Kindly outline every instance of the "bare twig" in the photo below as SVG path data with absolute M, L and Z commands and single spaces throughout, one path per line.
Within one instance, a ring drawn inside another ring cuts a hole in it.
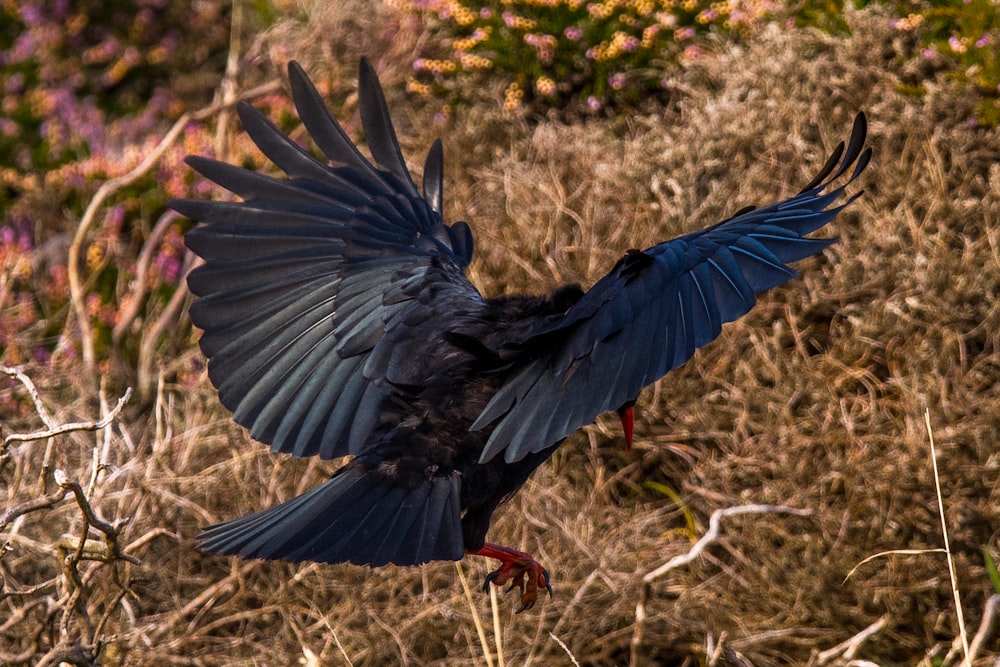
M 1000 606 L 1000 594 L 993 594 L 988 599 L 985 606 L 984 614 L 979 627 L 969 646 L 968 659 L 970 663 L 975 660 L 986 641 L 992 636 L 998 610 Z
M 127 388 L 112 410 L 100 420 L 77 422 L 59 425 L 49 424 L 46 430 L 25 434 L 11 434 L 5 437 L 3 443 L 5 448 L 14 442 L 25 442 L 49 438 L 54 436 L 77 431 L 96 431 L 104 428 L 114 421 L 133 394 L 131 388 Z M 51 421 L 50 417 L 43 416 L 39 413 L 44 421 Z M 40 404 L 36 402 L 36 409 Z M 4 367 L 4 372 L 8 370 Z
M 635 619 L 631 644 L 630 666 L 634 667 L 638 665 L 638 649 L 642 642 L 646 609 L 652 582 L 672 570 L 692 562 L 711 544 L 716 541 L 721 533 L 721 519 L 725 517 L 749 513 L 777 512 L 805 516 L 812 515 L 812 510 L 781 506 L 753 504 L 719 509 L 713 512 L 709 520 L 709 529 L 692 547 L 687 553 L 676 556 L 657 568 L 643 576 L 640 598 L 636 606 Z
M 0 530 L 2 530 L 18 517 L 36 511 L 52 507 L 58 503 L 65 497 L 68 492 L 65 488 L 61 488 L 56 491 L 48 495 L 23 502 L 13 507 L 9 507 L 0 514 Z
M 45 426 L 50 429 L 56 428 L 56 423 L 42 402 L 38 390 L 28 375 L 24 373 L 22 369 L 17 367 L 0 366 L 0 371 L 9 376 L 18 380 L 24 386 L 32 400 L 36 411 Z
M 836 659 L 841 659 L 848 661 L 852 660 L 863 643 L 880 632 L 888 625 L 890 618 L 887 614 L 877 621 L 843 642 L 831 648 L 816 654 L 810 661 L 809 665 L 821 666 L 826 665 Z
M 69 249 L 67 272 L 73 313 L 79 326 L 83 360 L 85 368 L 92 373 L 96 370 L 94 345 L 90 321 L 87 313 L 80 267 L 81 249 L 86 236 L 104 202 L 113 194 L 130 185 L 147 173 L 170 147 L 176 142 L 190 122 L 203 120 L 243 100 L 253 98 L 280 88 L 280 81 L 273 80 L 223 102 L 214 104 L 194 112 L 185 113 L 178 119 L 159 143 L 139 164 L 127 173 L 104 182 L 93 196 L 80 221 Z
M 144 333 L 140 346 L 137 368 L 140 396 L 144 402 L 148 401 L 155 388 L 156 380 L 160 373 L 153 374 L 156 347 L 161 336 L 168 327 L 173 326 L 180 311 L 188 295 L 186 280 L 182 280 L 161 314 Z M 182 275 L 186 276 L 196 260 L 194 255 L 189 253 L 185 257 Z
M 48 611 L 45 623 L 58 628 L 58 640 L 54 646 L 42 648 L 36 640 L 24 653 L 8 656 L 41 665 L 64 664 L 95 665 L 102 648 L 101 631 L 113 611 L 127 594 L 133 594 L 126 583 L 113 569 L 113 579 L 120 588 L 111 605 L 107 607 L 96 628 L 91 621 L 90 591 L 86 581 L 96 570 L 81 571 L 80 565 L 85 559 L 111 563 L 123 560 L 135 564 L 140 563 L 136 557 L 124 554 L 119 539 L 121 528 L 128 520 L 107 521 L 100 516 L 80 483 L 70 479 L 63 470 L 55 469 L 51 475 L 59 487 L 52 492 L 23 502 L 0 513 L 0 531 L 23 515 L 56 506 L 72 494 L 82 515 L 82 525 L 77 536 L 65 536 L 56 543 L 56 557 L 62 575 L 31 587 L 19 588 L 9 594 L 25 600 L 14 608 L 22 612 L 45 600 Z M 47 411 L 33 382 L 21 369 L 0 366 L 0 371 L 19 380 L 31 397 L 40 420 L 46 425 L 44 430 L 27 434 L 10 434 L 3 439 L 2 448 L 6 449 L 11 443 L 44 439 L 49 440 L 44 459 L 39 494 L 44 490 L 56 436 L 75 431 L 93 431 L 107 428 L 120 414 L 131 395 L 130 388 L 110 409 L 102 388 L 101 398 L 102 419 L 61 425 Z M 92 493 L 101 462 L 110 444 L 110 430 L 103 438 L 104 447 L 96 446 L 90 487 Z M 61 594 L 58 600 L 40 597 L 23 599 L 53 585 L 61 584 Z M 87 536 L 91 527 L 104 534 L 103 549 Z M 11 619 L 15 624 L 23 621 L 27 616 L 14 614 Z
M 132 294 L 127 304 L 121 311 L 112 332 L 112 340 L 115 344 L 119 343 L 138 316 L 144 303 L 144 298 L 147 291 L 149 282 L 147 278 L 151 264 L 160 244 L 170 227 L 180 219 L 180 215 L 169 209 L 159 219 L 152 229 L 141 250 L 135 264 L 135 279 L 131 281 L 133 285 Z
M 93 508 L 82 487 L 78 482 L 68 479 L 62 471 L 56 470 L 55 475 L 56 481 L 64 491 L 72 492 L 86 520 L 87 525 L 92 526 L 105 535 L 105 539 L 109 552 L 104 556 L 108 561 L 120 559 L 126 560 L 134 564 L 139 564 L 139 560 L 133 556 L 128 555 L 124 553 L 118 541 L 118 537 L 122 526 L 127 523 L 129 519 L 122 519 L 111 523 L 99 517 Z M 86 529 L 83 531 L 82 545 L 86 538 Z

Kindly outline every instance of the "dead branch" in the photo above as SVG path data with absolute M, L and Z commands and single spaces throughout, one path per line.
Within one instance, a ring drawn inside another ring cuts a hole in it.
M 829 649 L 815 654 L 808 664 L 812 665 L 821 666 L 829 664 L 836 660 L 844 662 L 852 661 L 863 643 L 880 632 L 888 625 L 890 618 L 887 614 L 877 621 L 843 642 Z
M 705 548 L 716 541 L 721 533 L 721 521 L 723 517 L 752 513 L 774 512 L 792 514 L 799 516 L 808 516 L 812 514 L 811 510 L 781 506 L 753 504 L 719 509 L 713 512 L 709 520 L 709 529 L 692 547 L 687 553 L 676 556 L 657 568 L 643 576 L 640 598 L 636 606 L 635 619 L 631 644 L 630 666 L 635 667 L 639 664 L 637 651 L 642 641 L 647 604 L 652 582 L 675 568 L 691 563 L 703 552 Z
M 101 419 L 57 425 L 47 423 L 47 429 L 26 434 L 11 434 L 4 437 L 3 448 L 5 449 L 13 442 L 25 442 L 44 439 L 71 432 L 82 431 L 95 431 L 103 429 L 116 419 L 133 394 L 131 388 L 127 388 L 123 396 L 119 399 L 114 408 Z M 39 416 L 45 421 L 52 422 L 51 418 L 39 412 Z M 0 367 L 3 372 L 10 370 L 5 367 Z M 41 406 L 40 402 L 36 402 L 36 410 Z
M 170 228 L 181 216 L 172 210 L 164 213 L 155 224 L 144 244 L 135 263 L 135 276 L 131 298 L 126 306 L 122 310 L 112 332 L 112 341 L 116 344 L 120 343 L 125 334 L 139 315 L 143 305 L 145 296 L 148 290 L 148 276 L 150 267 L 159 245 Z
M 178 119 L 159 143 L 139 164 L 127 173 L 104 182 L 91 199 L 81 219 L 69 248 L 67 275 L 70 288 L 71 312 L 76 318 L 80 331 L 84 368 L 92 374 L 97 370 L 91 325 L 87 312 L 80 266 L 81 249 L 86 236 L 104 202 L 113 194 L 130 185 L 150 171 L 169 148 L 176 142 L 190 122 L 203 120 L 243 100 L 251 99 L 278 89 L 281 81 L 273 80 L 223 102 L 214 104 L 194 112 L 185 113 Z
M 24 373 L 22 369 L 18 367 L 9 367 L 2 364 L 0 371 L 9 376 L 18 380 L 24 386 L 33 402 L 36 412 L 47 428 L 52 429 L 57 427 L 56 423 L 42 402 L 38 390 L 28 375 Z
M 113 523 L 107 522 L 99 517 L 93 508 L 82 487 L 78 482 L 67 479 L 63 471 L 55 470 L 55 477 L 56 481 L 62 490 L 72 492 L 85 518 L 87 526 L 92 526 L 104 534 L 108 552 L 105 557 L 108 562 L 115 560 L 123 559 L 134 564 L 140 564 L 138 559 L 124 553 L 119 543 L 118 538 L 121 528 L 129 522 L 127 518 L 118 520 Z M 86 540 L 86 525 L 82 535 L 80 551 L 81 553 Z M 77 561 L 83 554 L 78 553 Z
M 61 488 L 56 491 L 46 496 L 29 500 L 7 509 L 0 513 L 0 531 L 20 516 L 43 509 L 51 508 L 61 501 L 67 495 L 67 489 Z
M 53 646 L 44 646 L 39 629 L 30 644 L 19 653 L 5 654 L 2 659 L 9 663 L 28 662 L 41 665 L 67 664 L 80 665 L 95 665 L 102 650 L 99 635 L 112 611 L 127 594 L 133 594 L 126 579 L 113 569 L 111 577 L 120 590 L 113 596 L 114 602 L 106 607 L 96 628 L 91 621 L 91 591 L 87 581 L 96 570 L 82 571 L 79 564 L 86 560 L 109 564 L 123 561 L 139 565 L 139 559 L 125 553 L 119 540 L 122 528 L 129 519 L 107 521 L 98 512 L 81 484 L 71 478 L 58 468 L 51 473 L 58 488 L 50 493 L 20 503 L 0 513 L 0 531 L 24 515 L 56 506 L 72 494 L 81 513 L 82 525 L 78 536 L 66 536 L 55 543 L 55 557 L 62 575 L 36 585 L 23 587 L 15 584 L 7 591 L 7 582 L 0 580 L 3 586 L 2 598 L 16 597 L 18 603 L 4 628 L 23 623 L 28 617 L 27 610 L 41 605 L 47 611 L 38 628 L 58 628 L 58 639 Z M 76 431 L 95 431 L 103 429 L 117 419 L 131 396 L 129 388 L 110 410 L 102 391 L 101 404 L 104 415 L 101 419 L 60 425 L 46 409 L 33 382 L 21 369 L 0 366 L 1 372 L 20 381 L 30 396 L 40 419 L 47 428 L 30 434 L 11 434 L 4 438 L 1 452 L 13 443 L 45 439 L 49 442 L 43 466 L 41 491 L 48 476 L 47 471 L 56 436 Z M 97 540 L 87 539 L 91 527 L 104 535 L 103 546 L 97 548 Z M 42 592 L 54 584 L 62 588 L 57 600 Z M 95 449 L 93 484 L 100 465 Z M 28 637 L 32 632 L 22 629 L 21 636 Z

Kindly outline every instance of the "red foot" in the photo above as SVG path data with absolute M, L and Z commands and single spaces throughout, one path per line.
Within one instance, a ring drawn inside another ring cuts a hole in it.
M 537 599 L 540 586 L 544 587 L 551 597 L 553 592 L 547 571 L 529 554 L 509 548 L 487 543 L 476 552 L 466 552 L 470 555 L 476 555 L 501 560 L 501 566 L 486 577 L 482 590 L 487 591 L 490 584 L 501 586 L 510 582 L 510 591 L 515 587 L 519 588 L 521 606 L 516 613 L 520 613 L 533 607 Z

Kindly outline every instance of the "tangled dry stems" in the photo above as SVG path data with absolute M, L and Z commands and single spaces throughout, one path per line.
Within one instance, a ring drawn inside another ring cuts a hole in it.
M 741 207 L 797 191 L 846 132 L 857 109 L 867 110 L 876 154 L 860 199 L 833 226 L 841 241 L 822 258 L 801 262 L 802 278 L 764 297 L 750 316 L 726 328 L 719 341 L 642 396 L 634 452 L 626 454 L 613 422 L 602 420 L 566 444 L 497 517 L 491 538 L 534 553 L 552 570 L 557 596 L 517 618 L 504 597 L 492 615 L 485 596 L 467 600 L 451 563 L 373 570 L 355 567 L 243 562 L 200 555 L 191 541 L 200 526 L 284 500 L 323 480 L 331 464 L 274 458 L 231 423 L 208 385 L 181 388 L 162 375 L 149 410 L 125 411 L 95 432 L 52 433 L 45 443 L 10 441 L 0 472 L 7 510 L 36 502 L 2 529 L 15 549 L 0 557 L 6 618 L 0 622 L 0 657 L 11 664 L 47 661 L 116 664 L 483 664 L 487 651 L 506 664 L 725 664 L 742 660 L 754 665 L 958 662 L 948 569 L 939 553 L 895 554 L 858 565 L 872 554 L 894 550 L 928 551 L 942 546 L 923 413 L 929 409 L 937 442 L 943 497 L 962 598 L 978 664 L 992 664 L 999 652 L 992 627 L 996 604 L 981 550 L 997 554 L 1000 501 L 997 454 L 1000 320 L 1000 133 L 968 124 L 973 104 L 942 79 L 929 81 L 923 97 L 909 96 L 898 84 L 910 66 L 882 16 L 866 11 L 853 14 L 851 36 L 770 30 L 739 47 L 724 44 L 675 75 L 676 101 L 668 110 L 578 123 L 512 120 L 484 107 L 468 108 L 443 132 L 448 160 L 448 217 L 471 221 L 479 248 L 470 275 L 486 294 L 594 282 L 628 247 L 640 247 L 719 219 Z M 346 37 L 360 29 L 393 38 L 382 52 L 392 55 L 417 43 L 399 24 L 388 30 L 334 13 L 276 31 L 258 52 L 299 57 L 343 84 L 362 50 Z M 650 583 L 643 576 L 692 548 L 716 510 L 753 503 L 810 510 L 810 516 L 771 514 L 731 517 L 716 541 L 688 565 Z M 110 413 L 69 379 L 29 372 L 58 426 Z M 441 131 L 400 97 L 402 72 L 386 55 L 383 72 L 407 155 L 418 165 L 425 147 Z M 39 430 L 31 399 L 22 413 L 3 417 L 5 434 Z M 52 476 L 56 467 L 81 484 L 85 504 L 71 502 Z M 324 35 L 337 53 L 333 63 L 312 44 L 295 31 Z M 490 564 L 468 560 L 464 573 L 474 585 Z M 645 600 L 640 641 L 634 642 L 638 601 Z M 110 550 L 99 522 L 117 527 Z M 23 382 L 0 390 L 21 395 Z

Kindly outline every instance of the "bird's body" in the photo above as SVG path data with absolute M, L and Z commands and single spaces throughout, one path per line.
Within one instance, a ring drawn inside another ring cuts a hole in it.
M 362 118 L 375 166 L 362 156 L 329 114 L 305 74 L 293 63 L 288 74 L 301 120 L 332 165 L 320 164 L 249 106 L 240 106 L 240 118 L 257 145 L 292 178 L 277 179 L 204 158 L 188 158 L 194 169 L 244 198 L 242 202 L 174 201 L 173 208 L 202 223 L 186 235 L 186 244 L 206 261 L 188 277 L 192 293 L 201 298 L 190 309 L 221 401 L 256 439 L 292 456 L 354 457 L 327 482 L 275 508 L 207 528 L 198 539 L 205 550 L 254 558 L 408 565 L 478 554 L 500 559 L 503 565 L 486 582 L 512 582 L 522 588 L 522 607 L 530 607 L 549 575 L 529 555 L 485 543 L 491 515 L 570 434 L 605 411 L 619 409 L 630 439 L 631 406 L 641 389 L 682 363 L 754 304 L 754 295 L 796 275 L 785 263 L 819 252 L 833 241 L 803 237 L 833 219 L 843 206 L 829 208 L 846 187 L 830 185 L 856 163 L 848 183 L 868 164 L 863 116 L 859 115 L 846 153 L 841 145 L 815 180 L 797 195 L 645 250 L 629 250 L 607 275 L 586 292 L 571 284 L 545 296 L 483 297 L 463 274 L 474 253 L 471 231 L 464 221 L 447 226 L 442 219 L 442 150 L 436 141 L 427 158 L 421 195 L 406 169 L 373 68 L 363 60 L 359 88 Z

